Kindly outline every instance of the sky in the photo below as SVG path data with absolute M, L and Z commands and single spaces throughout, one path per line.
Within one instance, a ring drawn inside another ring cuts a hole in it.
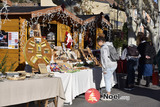
M 157 2 L 157 0 L 153 0 L 156 2 Z

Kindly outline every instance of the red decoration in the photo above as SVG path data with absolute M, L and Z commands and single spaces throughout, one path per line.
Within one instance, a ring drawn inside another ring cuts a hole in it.
M 66 37 L 68 34 L 68 32 L 66 32 Z
M 66 42 L 66 48 L 71 48 L 72 44 L 73 41 L 71 36 L 70 33 L 66 32 L 66 36 L 67 36 L 65 40 Z

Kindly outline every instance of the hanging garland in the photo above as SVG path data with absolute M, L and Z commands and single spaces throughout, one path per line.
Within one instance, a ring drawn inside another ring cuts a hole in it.
M 5 18 L 3 22 L 4 25 L 6 21 L 10 21 L 8 17 L 8 10 L 9 12 L 8 8 L 9 6 L 7 4 L 7 0 L 6 0 L 3 2 L 3 6 L 0 11 L 0 33 L 3 33 L 1 31 L 2 25 L 2 21 L 1 14 L 4 13 Z
M 21 50 L 22 50 L 23 53 L 24 49 L 23 49 L 25 44 L 23 43 L 26 43 L 26 39 L 24 39 L 26 31 L 27 23 L 27 22 L 28 21 L 24 20 L 21 27 L 20 32 L 20 40 L 19 41 Z

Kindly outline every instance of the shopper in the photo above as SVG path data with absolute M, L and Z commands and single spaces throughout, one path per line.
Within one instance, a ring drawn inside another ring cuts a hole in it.
M 140 83 L 141 78 L 142 80 L 142 75 L 144 76 L 146 80 L 146 85 L 144 86 L 149 87 L 150 85 L 150 77 L 152 76 L 153 70 L 153 60 L 156 54 L 154 47 L 148 42 L 147 43 L 147 39 L 146 37 L 142 37 L 141 40 L 141 42 L 138 47 L 138 50 L 141 56 L 139 61 L 139 65 L 138 76 L 137 85 L 141 84 Z
M 138 61 L 139 53 L 137 48 L 138 47 L 132 44 L 131 45 L 123 50 L 121 58 L 123 60 L 125 60 L 126 58 L 127 62 L 127 74 L 126 87 L 123 89 L 127 90 L 131 90 L 134 89 L 135 77 L 135 71 L 137 70 L 138 66 Z
M 97 39 L 98 45 L 102 48 L 100 49 L 101 55 L 101 61 L 102 67 L 102 71 L 104 75 L 105 84 L 106 88 L 106 92 L 109 96 L 111 94 L 112 80 L 111 80 L 113 76 L 113 74 L 117 67 L 117 61 L 114 61 L 112 60 L 110 54 L 111 56 L 110 47 L 114 47 L 112 43 L 113 42 L 106 42 L 106 39 L 104 37 L 100 37 Z M 102 99 L 100 100 L 108 100 L 110 101 L 111 99 L 100 98 Z

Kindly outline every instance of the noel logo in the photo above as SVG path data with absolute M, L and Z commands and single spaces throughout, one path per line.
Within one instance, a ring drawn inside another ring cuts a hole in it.
M 86 91 L 88 92 L 85 93 L 85 97 L 86 101 L 92 104 L 97 103 L 98 102 L 100 98 L 100 94 L 99 91 L 93 88 L 90 89 Z

